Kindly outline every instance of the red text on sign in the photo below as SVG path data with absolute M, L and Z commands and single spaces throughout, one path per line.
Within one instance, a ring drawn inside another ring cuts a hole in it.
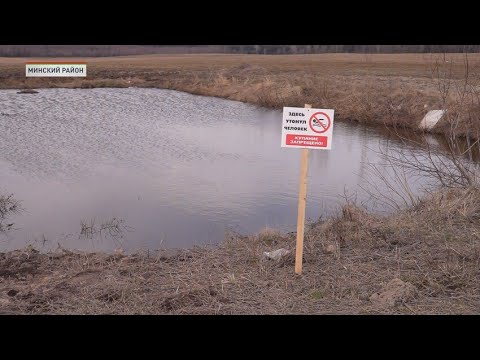
M 304 146 L 323 147 L 327 147 L 327 142 L 328 138 L 325 136 L 313 136 L 303 135 L 287 134 L 286 137 L 286 145 L 293 146 Z

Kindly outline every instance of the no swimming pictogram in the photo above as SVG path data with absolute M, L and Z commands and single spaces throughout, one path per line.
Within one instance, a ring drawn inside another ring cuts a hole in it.
M 322 133 L 327 132 L 331 125 L 331 121 L 330 118 L 326 113 L 322 112 L 317 112 L 313 114 L 312 114 L 309 121 L 309 125 L 311 130 L 317 133 Z

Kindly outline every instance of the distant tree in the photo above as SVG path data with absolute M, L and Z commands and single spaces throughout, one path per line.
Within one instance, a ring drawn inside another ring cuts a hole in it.
M 404 52 L 413 53 L 480 52 L 480 45 L 414 45 L 410 44 L 398 45 L 356 45 L 349 44 L 345 45 L 202 45 L 189 46 L 137 45 L 0 45 L 0 56 L 14 57 L 31 56 L 106 56 L 159 53 L 234 53 L 269 54 L 293 54 L 316 53 L 349 53 L 353 52 L 362 53 L 400 53 Z

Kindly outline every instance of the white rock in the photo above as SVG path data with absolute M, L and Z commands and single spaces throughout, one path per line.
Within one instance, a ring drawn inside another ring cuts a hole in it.
M 337 248 L 336 245 L 332 244 L 328 244 L 330 245 L 327 245 L 325 251 L 328 253 L 335 253 Z
M 274 260 L 278 261 L 279 260 L 286 255 L 287 255 L 291 252 L 289 250 L 283 248 L 270 252 L 264 252 L 263 254 L 265 258 Z
M 419 126 L 420 129 L 429 130 L 433 128 L 441 119 L 445 114 L 445 110 L 430 110 L 425 116 L 422 120 Z

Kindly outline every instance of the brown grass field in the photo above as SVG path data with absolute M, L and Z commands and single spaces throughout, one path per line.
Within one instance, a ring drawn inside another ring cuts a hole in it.
M 302 106 L 307 102 L 318 108 L 335 108 L 336 119 L 409 128 L 416 128 L 428 110 L 447 108 L 451 117 L 460 119 L 454 131 L 456 135 L 480 138 L 480 125 L 478 119 L 480 112 L 479 89 L 477 85 L 479 80 L 480 54 L 468 54 L 468 67 L 464 54 L 330 54 L 304 55 L 253 55 L 198 54 L 194 55 L 153 55 L 76 59 L 68 58 L 68 60 L 86 60 L 88 64 L 88 76 L 84 78 L 26 78 L 24 62 L 32 58 L 0 58 L 0 88 L 95 87 L 152 87 L 179 90 L 195 94 L 221 97 L 278 109 L 284 106 Z M 435 131 L 443 133 L 448 132 L 449 126 L 439 126 Z M 441 95 L 444 89 L 448 87 L 448 94 Z

